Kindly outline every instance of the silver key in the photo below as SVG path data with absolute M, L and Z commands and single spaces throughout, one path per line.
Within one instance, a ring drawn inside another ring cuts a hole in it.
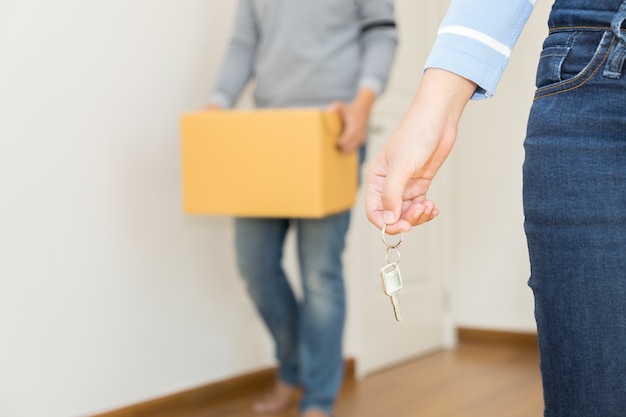
M 402 281 L 400 271 L 397 263 L 390 263 L 381 268 L 380 272 L 385 294 L 390 296 L 393 307 L 396 320 L 400 322 L 402 318 L 399 301 L 399 297 L 402 287 Z

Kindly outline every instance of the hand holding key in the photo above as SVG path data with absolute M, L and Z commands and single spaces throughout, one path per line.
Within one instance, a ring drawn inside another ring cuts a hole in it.
M 384 291 L 391 299 L 394 310 L 394 314 L 397 321 L 400 322 L 402 318 L 399 301 L 399 296 L 402 289 L 402 281 L 399 268 L 400 254 L 398 247 L 402 242 L 404 235 L 402 233 L 400 240 L 394 244 L 389 244 L 386 239 L 386 233 L 385 235 L 386 225 L 382 230 L 382 238 L 386 248 L 385 258 L 386 264 L 380 271 Z M 390 262 L 389 257 L 389 251 L 396 251 L 397 257 L 394 262 Z

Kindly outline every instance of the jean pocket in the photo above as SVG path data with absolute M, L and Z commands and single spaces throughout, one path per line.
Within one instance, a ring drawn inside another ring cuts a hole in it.
M 583 31 L 579 32 L 560 32 L 550 35 L 546 40 L 540 56 L 536 80 L 537 94 L 560 89 L 570 90 L 584 84 L 596 71 L 603 64 L 612 36 L 612 32 Z
M 568 56 L 570 49 L 569 47 L 556 46 L 554 47 L 548 47 L 543 49 L 540 56 L 536 79 L 536 87 L 539 88 L 563 81 L 561 74 L 562 65 L 566 57 Z

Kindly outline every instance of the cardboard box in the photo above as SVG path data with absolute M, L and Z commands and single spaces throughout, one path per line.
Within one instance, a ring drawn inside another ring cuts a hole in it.
M 317 218 L 349 209 L 355 202 L 358 178 L 358 154 L 345 155 L 337 149 L 336 142 L 341 130 L 341 121 L 338 114 L 316 109 L 281 110 L 227 111 L 187 113 L 182 116 L 182 153 L 184 210 L 188 213 L 233 215 L 247 217 L 300 217 Z

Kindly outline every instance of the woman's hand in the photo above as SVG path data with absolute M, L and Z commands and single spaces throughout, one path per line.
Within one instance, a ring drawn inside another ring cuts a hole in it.
M 464 108 L 476 88 L 476 84 L 462 77 L 447 71 L 438 69 L 428 69 L 425 73 L 415 98 L 408 112 L 368 169 L 366 179 L 366 213 L 369 220 L 380 229 L 387 224 L 386 232 L 392 234 L 408 231 L 412 227 L 429 221 L 440 214 L 433 201 L 427 199 L 427 193 L 434 177 L 452 149 L 457 135 L 458 124 Z

